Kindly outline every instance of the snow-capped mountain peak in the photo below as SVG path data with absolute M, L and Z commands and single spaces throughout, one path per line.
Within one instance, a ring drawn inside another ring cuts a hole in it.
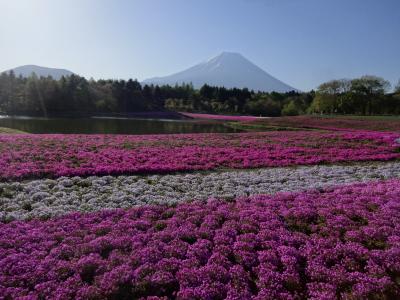
M 274 91 L 279 92 L 288 92 L 296 89 L 275 78 L 238 53 L 230 52 L 223 52 L 219 55 L 185 70 L 168 76 L 151 78 L 144 81 L 144 83 L 150 84 L 150 83 L 159 85 L 166 84 L 172 85 L 186 83 L 192 83 L 196 89 L 205 84 L 216 86 L 223 86 L 229 88 L 248 88 L 252 90 L 270 92 Z

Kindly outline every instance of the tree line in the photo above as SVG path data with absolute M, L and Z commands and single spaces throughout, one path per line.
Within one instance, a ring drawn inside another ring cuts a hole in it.
M 12 72 L 0 73 L 0 113 L 12 115 L 58 116 L 62 115 L 73 116 L 104 114 L 127 114 L 137 112 L 166 111 L 178 111 L 199 112 L 223 114 L 244 114 L 268 116 L 295 115 L 308 113 L 375 114 L 400 114 L 400 83 L 396 88 L 396 93 L 387 94 L 389 83 L 381 78 L 373 76 L 364 76 L 360 78 L 351 80 L 333 80 L 319 86 L 317 91 L 303 92 L 294 91 L 285 93 L 269 93 L 252 91 L 247 89 L 217 87 L 206 85 L 197 90 L 190 84 L 174 85 L 143 85 L 136 80 L 88 80 L 77 75 L 72 75 L 56 80 L 50 77 L 39 77 L 34 74 L 28 78 L 17 76 Z
M 390 86 L 389 82 L 380 77 L 367 75 L 359 78 L 334 80 L 324 83 L 319 86 L 313 101 L 308 111 L 327 114 L 357 114 L 362 115 L 385 114 L 400 114 L 400 82 L 395 86 L 394 93 L 388 93 Z

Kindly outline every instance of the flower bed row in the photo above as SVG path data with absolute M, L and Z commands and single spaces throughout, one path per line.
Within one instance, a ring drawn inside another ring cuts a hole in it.
M 242 120 L 245 124 L 252 125 L 265 126 L 267 127 L 272 126 L 298 128 L 314 128 L 325 129 L 348 130 L 361 130 L 384 131 L 400 132 L 400 118 L 392 117 L 373 117 L 337 116 L 333 117 L 329 116 L 292 116 L 288 117 L 266 118 L 255 120 Z
M 240 197 L 259 194 L 272 194 L 282 191 L 297 191 L 358 182 L 383 179 L 400 178 L 400 162 L 378 162 L 354 165 L 312 166 L 304 166 L 293 168 L 274 168 L 251 170 L 165 175 L 137 176 L 122 176 L 114 177 L 108 176 L 84 178 L 80 177 L 51 179 L 45 179 L 23 182 L 8 182 L 0 183 L 0 222 L 7 222 L 17 219 L 29 219 L 38 218 L 45 219 L 77 211 L 85 212 L 98 211 L 102 209 L 127 208 L 135 206 L 151 204 L 160 204 L 173 205 L 181 202 L 195 200 L 204 200 L 214 197 L 228 200 Z
M 399 148 L 400 144 L 396 142 L 398 134 L 374 132 L 335 132 L 331 133 L 321 132 L 300 131 L 296 132 L 272 132 L 229 134 L 194 134 L 172 135 L 131 136 L 119 135 L 0 135 L 0 180 L 48 177 L 127 174 L 140 173 L 162 173 L 179 171 L 208 170 L 223 168 L 238 168 L 273 167 L 297 165 L 374 160 L 388 160 L 400 157 Z
M 258 196 L 230 202 L 213 200 L 169 207 L 161 206 L 145 206 L 128 210 L 117 210 L 86 214 L 74 214 L 47 221 L 17 221 L 0 225 L 0 296 L 11 299 L 27 295 L 33 299 L 137 299 L 142 297 L 150 299 L 319 299 L 366 299 L 370 298 L 393 299 L 400 297 L 400 288 L 398 281 L 400 274 L 400 180 L 360 184 L 332 189 L 311 191 L 295 194 L 283 193 L 272 196 Z

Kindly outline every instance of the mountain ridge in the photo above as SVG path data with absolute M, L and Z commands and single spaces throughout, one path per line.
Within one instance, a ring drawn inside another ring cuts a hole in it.
M 12 71 L 14 72 L 16 76 L 28 77 L 32 75 L 34 72 L 37 76 L 41 77 L 41 76 L 45 77 L 50 76 L 54 79 L 58 80 L 63 76 L 69 76 L 76 73 L 74 73 L 66 69 L 58 68 L 51 68 L 31 64 L 27 65 L 23 65 L 9 70 L 7 70 L 3 72 L 8 72 Z
M 184 70 L 167 76 L 150 78 L 143 81 L 146 84 L 168 84 L 172 85 L 186 83 L 192 83 L 195 88 L 199 88 L 205 84 L 216 86 L 223 86 L 227 88 L 248 88 L 252 90 L 259 91 L 270 92 L 274 91 L 279 92 L 287 92 L 297 90 L 289 85 L 274 77 L 256 65 L 239 53 L 231 52 L 223 52 L 218 55 Z

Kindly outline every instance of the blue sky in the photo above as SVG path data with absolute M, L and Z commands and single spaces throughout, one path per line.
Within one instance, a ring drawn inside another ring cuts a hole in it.
M 337 78 L 350 78 L 366 74 L 372 74 L 384 77 L 394 84 L 400 77 L 400 1 L 394 0 L 136 0 L 0 0 L 0 71 L 26 64 L 35 64 L 44 66 L 65 68 L 89 78 L 136 78 L 140 80 L 150 77 L 167 75 L 181 70 L 225 51 L 239 52 L 275 77 L 301 90 L 309 90 L 330 79 Z

